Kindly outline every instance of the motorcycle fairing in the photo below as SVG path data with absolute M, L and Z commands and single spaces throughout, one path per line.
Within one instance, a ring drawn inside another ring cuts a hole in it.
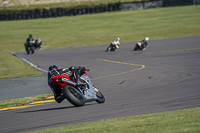
M 65 80 L 70 80 L 70 77 L 69 76 L 65 74 L 60 74 L 62 75 L 57 75 L 53 77 L 52 78 L 51 80 L 55 81 L 53 82 L 57 87 L 62 88 L 67 85 L 69 85 L 65 83 L 61 83 L 61 81 L 57 79 L 60 77 L 67 79 Z
M 87 102 L 91 100 L 92 101 L 95 99 L 97 99 L 96 94 L 96 92 L 94 91 L 92 83 L 90 79 L 87 75 L 86 76 L 85 74 L 80 77 L 80 78 L 85 81 L 88 85 L 87 87 L 86 85 L 86 90 L 84 92 L 86 99 Z
M 142 44 L 141 43 L 141 42 L 137 42 L 137 44 L 140 48 Z

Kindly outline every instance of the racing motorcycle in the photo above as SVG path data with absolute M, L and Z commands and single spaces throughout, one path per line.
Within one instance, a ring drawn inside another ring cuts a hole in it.
M 35 45 L 34 47 L 35 43 L 34 45 L 35 42 L 33 41 L 28 42 L 30 43 L 27 42 L 23 45 L 25 45 L 25 49 L 27 53 L 27 54 L 31 54 L 29 53 L 34 54 L 35 50 Z
M 41 37 L 38 37 L 35 42 L 34 44 L 35 50 L 35 51 L 40 49 L 42 44 L 42 42 Z
M 108 47 L 107 47 L 106 51 L 109 52 L 113 51 L 117 51 L 118 48 L 119 50 L 119 45 L 118 44 L 114 44 L 112 41 Z
M 145 50 L 148 44 L 147 42 L 149 39 L 149 37 L 146 37 L 145 39 L 140 42 L 136 42 L 136 44 L 133 50 L 135 51 L 140 50 Z
M 60 88 L 61 88 L 63 95 L 69 102 L 75 106 L 79 107 L 80 106 L 84 106 L 86 102 L 96 101 L 96 102 L 100 103 L 104 103 L 105 101 L 105 99 L 103 95 L 92 83 L 86 71 L 89 71 L 89 69 L 85 69 L 85 67 L 72 67 L 74 66 L 70 67 L 70 71 L 73 73 L 77 73 L 76 74 L 81 72 L 80 80 L 79 82 L 75 82 L 75 80 L 74 76 L 70 76 L 70 77 L 66 74 L 57 75 L 53 77 L 52 77 L 51 81 L 52 80 L 54 84 L 55 85 Z

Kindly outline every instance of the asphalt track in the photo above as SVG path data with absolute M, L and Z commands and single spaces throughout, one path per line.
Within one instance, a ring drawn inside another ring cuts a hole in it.
M 107 119 L 145 114 L 183 109 L 189 108 L 200 107 L 200 50 L 195 50 L 191 51 L 190 49 L 195 49 L 200 48 L 200 36 L 192 36 L 188 37 L 182 37 L 165 39 L 151 40 L 149 42 L 149 47 L 144 51 L 133 51 L 133 49 L 135 42 L 130 42 L 122 43 L 120 49 L 116 52 L 104 52 L 108 44 L 89 46 L 72 47 L 42 50 L 36 51 L 36 53 L 32 55 L 27 55 L 25 51 L 15 52 L 18 57 L 23 58 L 32 63 L 36 66 L 47 71 L 49 66 L 55 64 L 62 68 L 72 66 L 84 66 L 90 70 L 88 73 L 94 85 L 104 94 L 106 101 L 104 104 L 99 104 L 95 102 L 88 103 L 83 107 L 75 107 L 65 100 L 60 104 L 53 102 L 32 107 L 0 112 L 0 132 L 4 133 L 9 132 L 21 132 L 60 126 L 76 124 L 94 121 L 98 121 Z M 46 92 L 50 92 L 46 82 L 46 74 L 43 75 L 25 78 L 20 78 L 4 80 L 0 80 L 2 89 L 2 83 L 4 88 L 4 98 L 9 97 L 13 98 L 46 93 Z M 11 83 L 7 89 L 5 83 Z M 185 51 L 170 51 L 172 50 L 187 50 Z

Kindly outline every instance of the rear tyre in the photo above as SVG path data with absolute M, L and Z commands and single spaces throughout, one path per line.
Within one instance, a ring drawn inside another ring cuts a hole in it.
M 62 87 L 64 88 L 62 90 L 63 94 L 68 101 L 72 104 L 77 107 L 84 106 L 85 104 L 85 100 L 86 102 L 85 98 L 75 87 L 71 86 L 67 85 L 69 86 Z

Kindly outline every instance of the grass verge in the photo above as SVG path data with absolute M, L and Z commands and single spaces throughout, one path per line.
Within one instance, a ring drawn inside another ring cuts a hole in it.
M 16 106 L 28 104 L 36 101 L 41 101 L 46 99 L 50 96 L 52 96 L 52 94 L 42 94 L 44 95 L 40 95 L 28 97 L 15 99 L 10 100 L 0 101 L 0 109 L 3 108 L 12 106 Z
M 147 36 L 151 39 L 165 38 L 185 36 L 198 35 L 200 34 L 200 5 L 195 5 L 191 6 L 175 7 L 162 8 L 158 8 L 142 10 L 123 11 L 117 12 L 108 12 L 104 13 L 87 15 L 68 17 L 64 17 L 41 19 L 30 20 L 12 21 L 0 22 L 0 79 L 29 76 L 32 75 L 38 75 L 42 73 L 28 65 L 19 59 L 11 55 L 11 51 L 19 51 L 24 50 L 24 43 L 29 34 L 33 34 L 33 38 L 42 37 L 43 43 L 42 48 L 47 49 L 61 47 L 66 47 L 82 45 L 104 44 L 108 43 L 108 44 L 112 41 L 118 36 L 120 37 L 123 45 L 123 42 L 140 40 Z
M 95 133 L 103 133 L 136 133 L 187 133 L 196 133 L 200 132 L 200 108 L 198 107 L 199 108 L 194 108 L 178 110 L 174 111 L 158 113 L 148 114 L 143 115 L 135 116 L 120 118 L 105 120 L 100 121 L 96 122 L 92 122 L 75 125 L 65 126 L 34 131 L 25 133 L 80 133 Z

